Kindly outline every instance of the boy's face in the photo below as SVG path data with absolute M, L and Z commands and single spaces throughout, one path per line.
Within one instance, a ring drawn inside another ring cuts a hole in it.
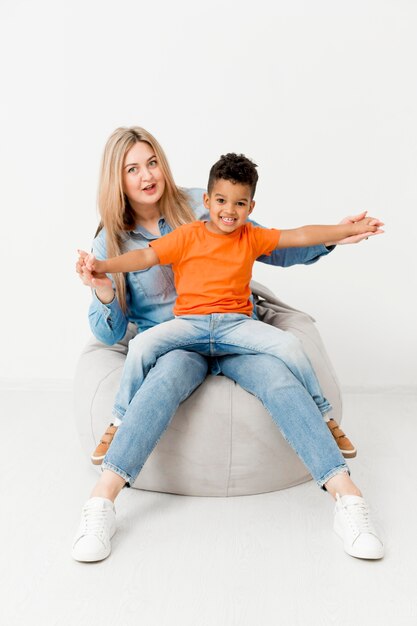
M 251 197 L 251 186 L 239 183 L 233 183 L 227 180 L 219 179 L 214 184 L 210 194 L 204 194 L 204 205 L 209 210 L 210 216 L 210 222 L 207 223 L 207 228 L 212 232 L 219 234 L 230 234 L 245 223 L 255 204 Z

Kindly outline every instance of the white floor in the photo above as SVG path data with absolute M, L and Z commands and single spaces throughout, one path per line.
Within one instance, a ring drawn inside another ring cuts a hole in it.
M 344 428 L 359 447 L 359 457 L 350 462 L 353 477 L 367 496 L 386 544 L 386 558 L 380 562 L 359 561 L 346 555 L 332 529 L 332 500 L 311 482 L 293 489 L 262 495 L 228 499 L 192 498 L 124 489 L 117 502 L 118 526 L 110 558 L 98 564 L 80 564 L 70 559 L 70 544 L 78 523 L 80 510 L 97 476 L 81 450 L 72 417 L 70 392 L 59 391 L 1 391 L 4 414 L 2 431 L 1 484 L 0 624 L 4 625 L 85 626 L 137 626 L 250 626 L 403 625 L 417 625 L 417 512 L 414 446 L 417 440 L 417 395 L 392 394 L 346 394 Z

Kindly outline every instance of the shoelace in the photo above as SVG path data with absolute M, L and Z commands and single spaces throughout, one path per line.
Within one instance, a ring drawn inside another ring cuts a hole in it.
M 86 505 L 83 511 L 82 520 L 82 534 L 91 534 L 101 536 L 103 535 L 104 530 L 106 522 L 106 509 L 100 508 L 100 509 L 93 505 Z
M 370 533 L 375 534 L 375 531 L 371 523 L 369 509 L 364 501 L 347 504 L 342 502 L 339 496 L 339 503 L 343 508 L 347 514 L 347 518 L 352 529 L 356 534 L 365 533 Z

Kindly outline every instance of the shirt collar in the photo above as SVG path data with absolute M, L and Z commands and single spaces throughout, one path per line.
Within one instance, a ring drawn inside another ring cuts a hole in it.
M 131 235 L 140 235 L 144 237 L 149 240 L 157 238 L 157 235 L 151 233 L 144 227 L 138 224 L 133 229 L 127 232 Z M 167 224 L 165 220 L 162 216 L 158 221 L 158 224 L 161 234 L 165 234 Z

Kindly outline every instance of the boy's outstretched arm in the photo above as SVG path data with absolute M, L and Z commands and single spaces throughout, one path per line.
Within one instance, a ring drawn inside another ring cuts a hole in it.
M 331 242 L 335 244 L 349 237 L 361 235 L 375 235 L 383 232 L 380 227 L 384 225 L 378 218 L 366 217 L 354 223 L 339 224 L 334 226 L 318 225 L 306 226 L 289 230 L 282 230 L 278 246 L 279 248 L 292 247 L 303 247 L 324 244 Z
M 79 251 L 80 258 L 84 261 L 86 268 L 90 271 L 96 273 L 104 273 L 108 274 L 119 273 L 123 273 L 147 269 L 155 265 L 159 264 L 159 259 L 155 251 L 151 246 L 147 248 L 139 249 L 130 251 L 119 256 L 103 260 L 98 260 L 92 255 L 80 250 Z

